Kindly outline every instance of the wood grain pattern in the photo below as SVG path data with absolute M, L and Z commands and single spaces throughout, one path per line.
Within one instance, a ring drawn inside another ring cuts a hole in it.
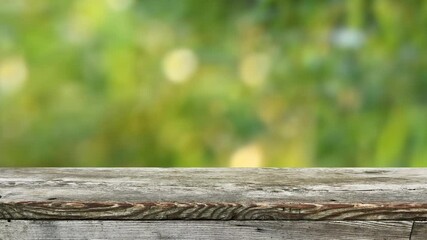
M 13 221 L 9 222 L 0 220 L 0 239 L 4 240 L 27 239 L 118 239 L 122 240 L 145 239 L 242 239 L 314 239 L 319 240 L 342 239 L 356 239 L 360 240 L 367 239 L 387 239 L 391 240 L 402 239 L 409 239 L 412 223 L 408 221 L 395 221 L 391 222 L 383 221 L 324 221 L 320 222 L 306 221 L 183 221 Z
M 427 169 L 275 169 L 271 168 L 255 169 L 206 169 L 114 168 L 83 168 L 71 169 L 43 168 L 15 169 L 5 168 L 0 170 L 0 219 L 47 219 L 162 220 L 427 220 Z
M 15 202 L 0 204 L 0 219 L 51 219 L 55 220 L 68 219 L 102 219 L 111 220 L 115 219 L 130 220 L 397 220 L 427 219 L 427 204 L 349 204 L 331 203 L 320 204 L 298 203 L 271 204 L 265 203 L 249 204 L 227 203 L 178 203 L 174 202 L 144 203 L 106 203 L 60 202 Z

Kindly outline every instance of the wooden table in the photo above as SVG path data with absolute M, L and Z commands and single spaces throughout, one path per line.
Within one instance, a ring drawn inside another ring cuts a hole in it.
M 17 168 L 0 168 L 0 239 L 203 239 L 423 239 L 427 239 L 427 169 L 332 169 L 328 168 L 296 169 L 255 168 L 239 169 L 221 168 Z

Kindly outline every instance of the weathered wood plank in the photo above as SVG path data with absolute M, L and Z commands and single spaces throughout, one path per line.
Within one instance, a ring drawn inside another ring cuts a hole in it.
M 411 231 L 412 222 L 408 221 L 393 222 L 383 221 L 324 221 L 320 222 L 306 221 L 183 221 L 29 221 L 21 220 L 8 222 L 4 220 L 0 223 L 0 240 L 28 239 L 120 239 L 124 240 L 131 239 L 272 239 L 314 239 L 319 240 L 342 239 L 408 239 Z
M 411 238 L 409 239 L 414 240 L 426 240 L 427 238 L 427 222 L 417 221 L 414 224 L 413 229 L 412 227 Z
M 66 169 L 46 168 L 12 169 L 5 168 L 0 170 L 0 219 L 81 219 L 176 220 L 181 219 L 192 220 L 325 220 L 427 220 L 427 169 L 253 169 L 201 169 L 117 168 L 88 168 Z

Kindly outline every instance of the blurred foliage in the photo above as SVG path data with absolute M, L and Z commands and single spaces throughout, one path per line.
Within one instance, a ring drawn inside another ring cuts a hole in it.
M 296 1 L 274 0 L 140 0 L 37 0 L 16 0 L 0 2 L 0 166 L 275 166 L 279 167 L 336 166 L 427 166 L 427 1 L 359 0 L 304 0 Z

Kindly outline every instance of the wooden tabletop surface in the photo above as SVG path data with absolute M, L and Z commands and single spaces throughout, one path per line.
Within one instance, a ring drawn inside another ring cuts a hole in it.
M 103 219 L 154 220 L 336 220 L 427 220 L 427 169 L 418 169 L 401 168 L 397 169 L 321 168 L 299 169 L 253 168 L 104 168 L 0 168 L 0 219 L 87 219 L 98 220 Z

